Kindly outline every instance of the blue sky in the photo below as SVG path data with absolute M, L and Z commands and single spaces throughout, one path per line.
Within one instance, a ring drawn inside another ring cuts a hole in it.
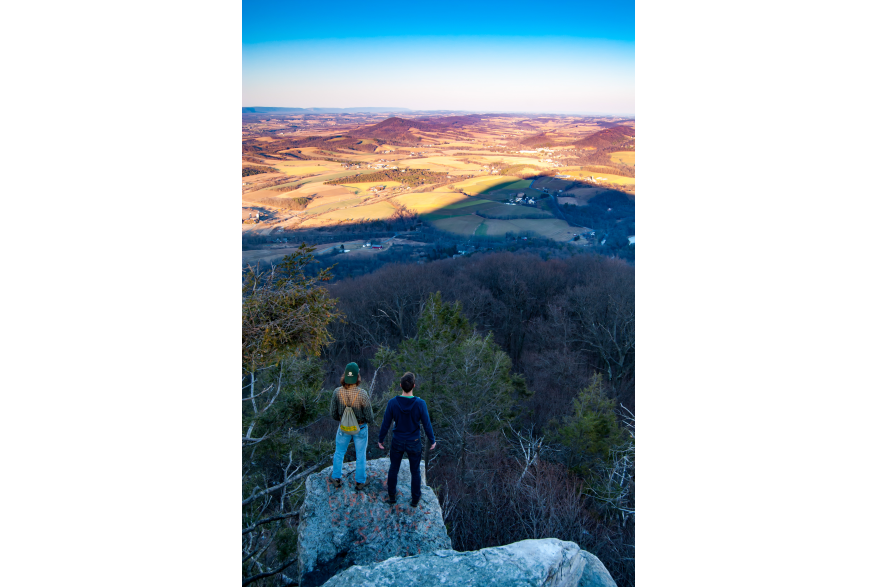
M 411 109 L 634 114 L 634 2 L 505 2 L 501 4 L 451 1 L 439 3 L 300 2 L 243 1 L 243 106 L 303 107 L 397 106 Z

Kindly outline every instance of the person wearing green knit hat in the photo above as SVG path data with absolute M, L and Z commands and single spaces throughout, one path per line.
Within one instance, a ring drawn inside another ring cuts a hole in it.
M 346 366 L 339 385 L 333 392 L 330 408 L 331 417 L 340 423 L 336 435 L 336 450 L 333 458 L 332 485 L 340 489 L 343 460 L 351 439 L 354 443 L 356 453 L 355 488 L 358 492 L 366 486 L 366 452 L 368 437 L 368 424 L 374 424 L 374 417 L 370 398 L 367 392 L 360 387 L 361 379 L 358 365 L 352 361 Z

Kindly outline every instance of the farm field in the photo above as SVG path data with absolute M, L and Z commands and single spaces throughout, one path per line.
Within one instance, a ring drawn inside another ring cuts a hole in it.
M 482 206 L 472 210 L 487 216 L 509 217 L 518 218 L 530 217 L 543 218 L 553 218 L 553 214 L 550 213 L 533 206 L 517 205 L 495 202 L 491 202 L 489 206 Z
M 481 171 L 481 165 L 459 161 L 455 157 L 441 156 L 416 158 L 401 161 L 405 166 L 416 169 L 427 169 L 437 171 L 449 171 L 454 170 L 477 171 Z
M 331 226 L 389 219 L 403 209 L 402 218 L 408 213 L 406 230 L 419 223 L 462 236 L 503 236 L 527 231 L 564 241 L 573 229 L 560 218 L 540 187 L 554 193 L 563 189 L 559 203 L 582 205 L 609 188 L 591 187 L 575 180 L 592 176 L 623 186 L 631 199 L 636 180 L 610 171 L 635 166 L 635 151 L 611 151 L 615 146 L 577 146 L 572 143 L 619 125 L 633 127 L 634 120 L 620 117 L 469 115 L 421 114 L 397 117 L 380 114 L 244 115 L 242 166 L 267 166 L 280 171 L 243 177 L 242 208 L 259 209 L 261 223 L 242 225 L 245 233 L 269 235 L 278 227 L 288 231 L 318 227 L 331 230 Z M 398 181 L 358 182 L 358 176 L 377 172 L 367 166 L 377 163 L 436 172 L 435 185 L 406 186 Z M 527 176 L 549 170 L 570 178 L 539 177 L 534 179 L 489 174 L 488 166 L 495 170 L 512 166 L 511 173 Z M 551 152 L 529 153 L 544 135 L 556 143 Z M 521 193 L 536 200 L 536 206 L 508 204 L 509 199 Z M 597 165 L 606 166 L 606 173 L 582 172 L 580 166 Z M 350 138 L 374 147 L 374 151 L 352 149 Z M 305 210 L 283 201 L 299 198 L 309 199 Z M 605 153 L 610 158 L 590 159 L 595 150 Z M 381 184 L 387 187 L 381 195 L 368 190 Z M 337 179 L 348 183 L 329 186 L 324 182 Z M 286 193 L 273 188 L 297 188 Z M 359 228 L 346 227 L 352 234 Z M 298 159 L 302 154 L 313 159 Z
M 242 251 L 242 265 L 253 264 L 260 261 L 266 263 L 270 263 L 278 261 L 284 256 L 294 253 L 298 247 L 290 247 L 286 248 L 277 248 Z
M 388 188 L 393 188 L 402 186 L 402 183 L 393 181 L 384 181 L 382 182 L 376 182 L 348 183 L 343 184 L 340 186 L 351 190 L 357 193 L 362 192 L 366 192 L 371 188 L 377 186 L 385 186 Z
M 633 166 L 635 165 L 635 151 L 622 151 L 618 152 L 614 152 L 610 154 L 610 159 L 617 162 L 622 163 L 626 165 Z
M 336 170 L 341 170 L 340 165 L 335 169 L 330 168 L 327 166 L 311 165 L 307 166 L 292 166 L 281 164 L 275 166 L 288 176 L 300 176 L 314 174 L 322 174 Z
M 577 168 L 571 169 L 562 169 L 558 170 L 560 173 L 570 175 L 576 178 L 585 178 L 589 177 L 600 178 L 605 178 L 607 183 L 613 183 L 621 185 L 635 185 L 635 178 L 631 177 L 626 177 L 602 172 L 586 171 L 582 171 Z
M 460 216 L 438 219 L 432 222 L 435 227 L 441 230 L 455 234 L 468 237 L 473 236 L 478 228 L 482 223 L 483 219 L 477 216 L 471 215 Z
M 313 183 L 320 183 L 334 179 L 347 177 L 359 174 L 362 171 L 354 170 L 352 171 L 343 171 L 301 179 L 301 180 L 290 181 L 286 183 L 280 184 L 277 186 L 280 187 L 290 185 L 303 185 Z
M 317 193 L 312 202 L 315 205 L 325 204 L 352 199 L 358 196 L 354 193 L 340 186 L 325 186 L 336 188 L 334 189 Z M 297 194 L 297 192 L 290 192 L 290 194 Z M 363 196 L 359 199 L 365 199 Z
M 517 177 L 501 176 L 480 176 L 466 180 L 453 184 L 458 188 L 469 194 L 480 194 L 499 189 L 522 189 L 528 187 L 531 182 L 528 180 L 521 180 Z
M 498 164 L 511 166 L 512 165 L 525 164 L 534 165 L 540 168 L 549 168 L 548 164 L 543 162 L 539 159 L 531 156 L 513 155 L 499 156 L 480 154 L 474 154 L 469 158 L 482 164 L 491 164 L 496 165 Z
M 309 215 L 320 214 L 324 212 L 328 212 L 333 209 L 351 206 L 358 204 L 362 201 L 362 198 L 353 198 L 324 203 L 322 199 L 323 198 L 312 201 L 305 211 L 305 214 Z
M 455 217 L 435 220 L 433 224 L 441 230 L 464 236 L 503 236 L 507 233 L 531 232 L 540 236 L 560 241 L 566 241 L 572 239 L 571 232 L 577 231 L 564 221 L 556 218 L 538 219 L 486 219 L 473 215 Z
M 312 218 L 309 218 L 302 222 L 301 226 L 311 226 L 336 223 L 348 221 L 385 219 L 393 215 L 397 211 L 389 202 L 379 202 L 375 204 L 368 204 L 351 208 L 340 210 L 331 211 Z
M 464 195 L 454 192 L 435 192 L 431 193 L 415 193 L 396 196 L 393 200 L 418 213 L 425 213 L 432 212 L 436 210 L 465 203 L 471 200 Z
M 263 163 L 256 163 L 251 161 L 241 160 L 241 167 L 272 168 L 270 167 L 277 168 L 277 166 L 272 162 L 267 161 Z

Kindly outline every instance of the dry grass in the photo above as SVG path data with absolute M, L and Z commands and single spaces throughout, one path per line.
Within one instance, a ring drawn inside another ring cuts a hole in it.
M 384 181 L 382 182 L 374 182 L 352 183 L 345 183 L 342 187 L 361 192 L 368 192 L 369 189 L 373 187 L 382 185 L 388 188 L 394 188 L 403 185 L 399 182 L 391 181 Z
M 388 218 L 394 214 L 396 210 L 392 205 L 387 202 L 379 202 L 375 204 L 359 206 L 328 212 L 302 222 L 301 226 L 313 226 L 323 224 L 329 224 L 347 221 L 348 220 L 358 221 L 365 220 L 376 220 Z
M 471 171 L 480 171 L 482 165 L 462 162 L 453 157 L 445 156 L 432 156 L 434 157 L 418 158 L 403 160 L 399 160 L 397 164 L 416 169 L 425 169 L 437 171 L 462 170 Z
M 418 213 L 427 213 L 471 200 L 464 195 L 453 192 L 435 192 L 431 193 L 419 193 L 407 194 L 395 197 L 394 201 L 404 205 L 409 209 Z
M 615 162 L 622 163 L 631 166 L 635 166 L 635 151 L 622 151 L 620 152 L 614 152 L 610 154 L 610 159 Z
M 581 171 L 577 168 L 562 168 L 557 171 L 563 174 L 570 175 L 577 178 L 585 178 L 589 177 L 600 178 L 604 178 L 604 180 L 598 183 L 613 183 L 621 185 L 635 185 L 635 178 L 615 175 L 601 172 L 585 171 Z

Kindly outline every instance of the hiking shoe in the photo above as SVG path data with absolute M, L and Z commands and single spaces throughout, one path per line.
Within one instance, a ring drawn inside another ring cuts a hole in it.
M 388 496 L 385 502 L 390 505 L 395 505 L 396 503 L 396 499 L 397 498 Z
M 420 497 L 415 497 L 414 499 L 413 497 L 410 503 L 411 507 L 417 507 L 420 500 Z
M 362 483 L 356 482 L 355 487 L 356 490 L 359 491 L 365 488 L 367 484 L 368 483 Z
M 333 484 L 336 489 L 341 487 L 341 481 L 340 479 L 330 478 L 331 483 Z

